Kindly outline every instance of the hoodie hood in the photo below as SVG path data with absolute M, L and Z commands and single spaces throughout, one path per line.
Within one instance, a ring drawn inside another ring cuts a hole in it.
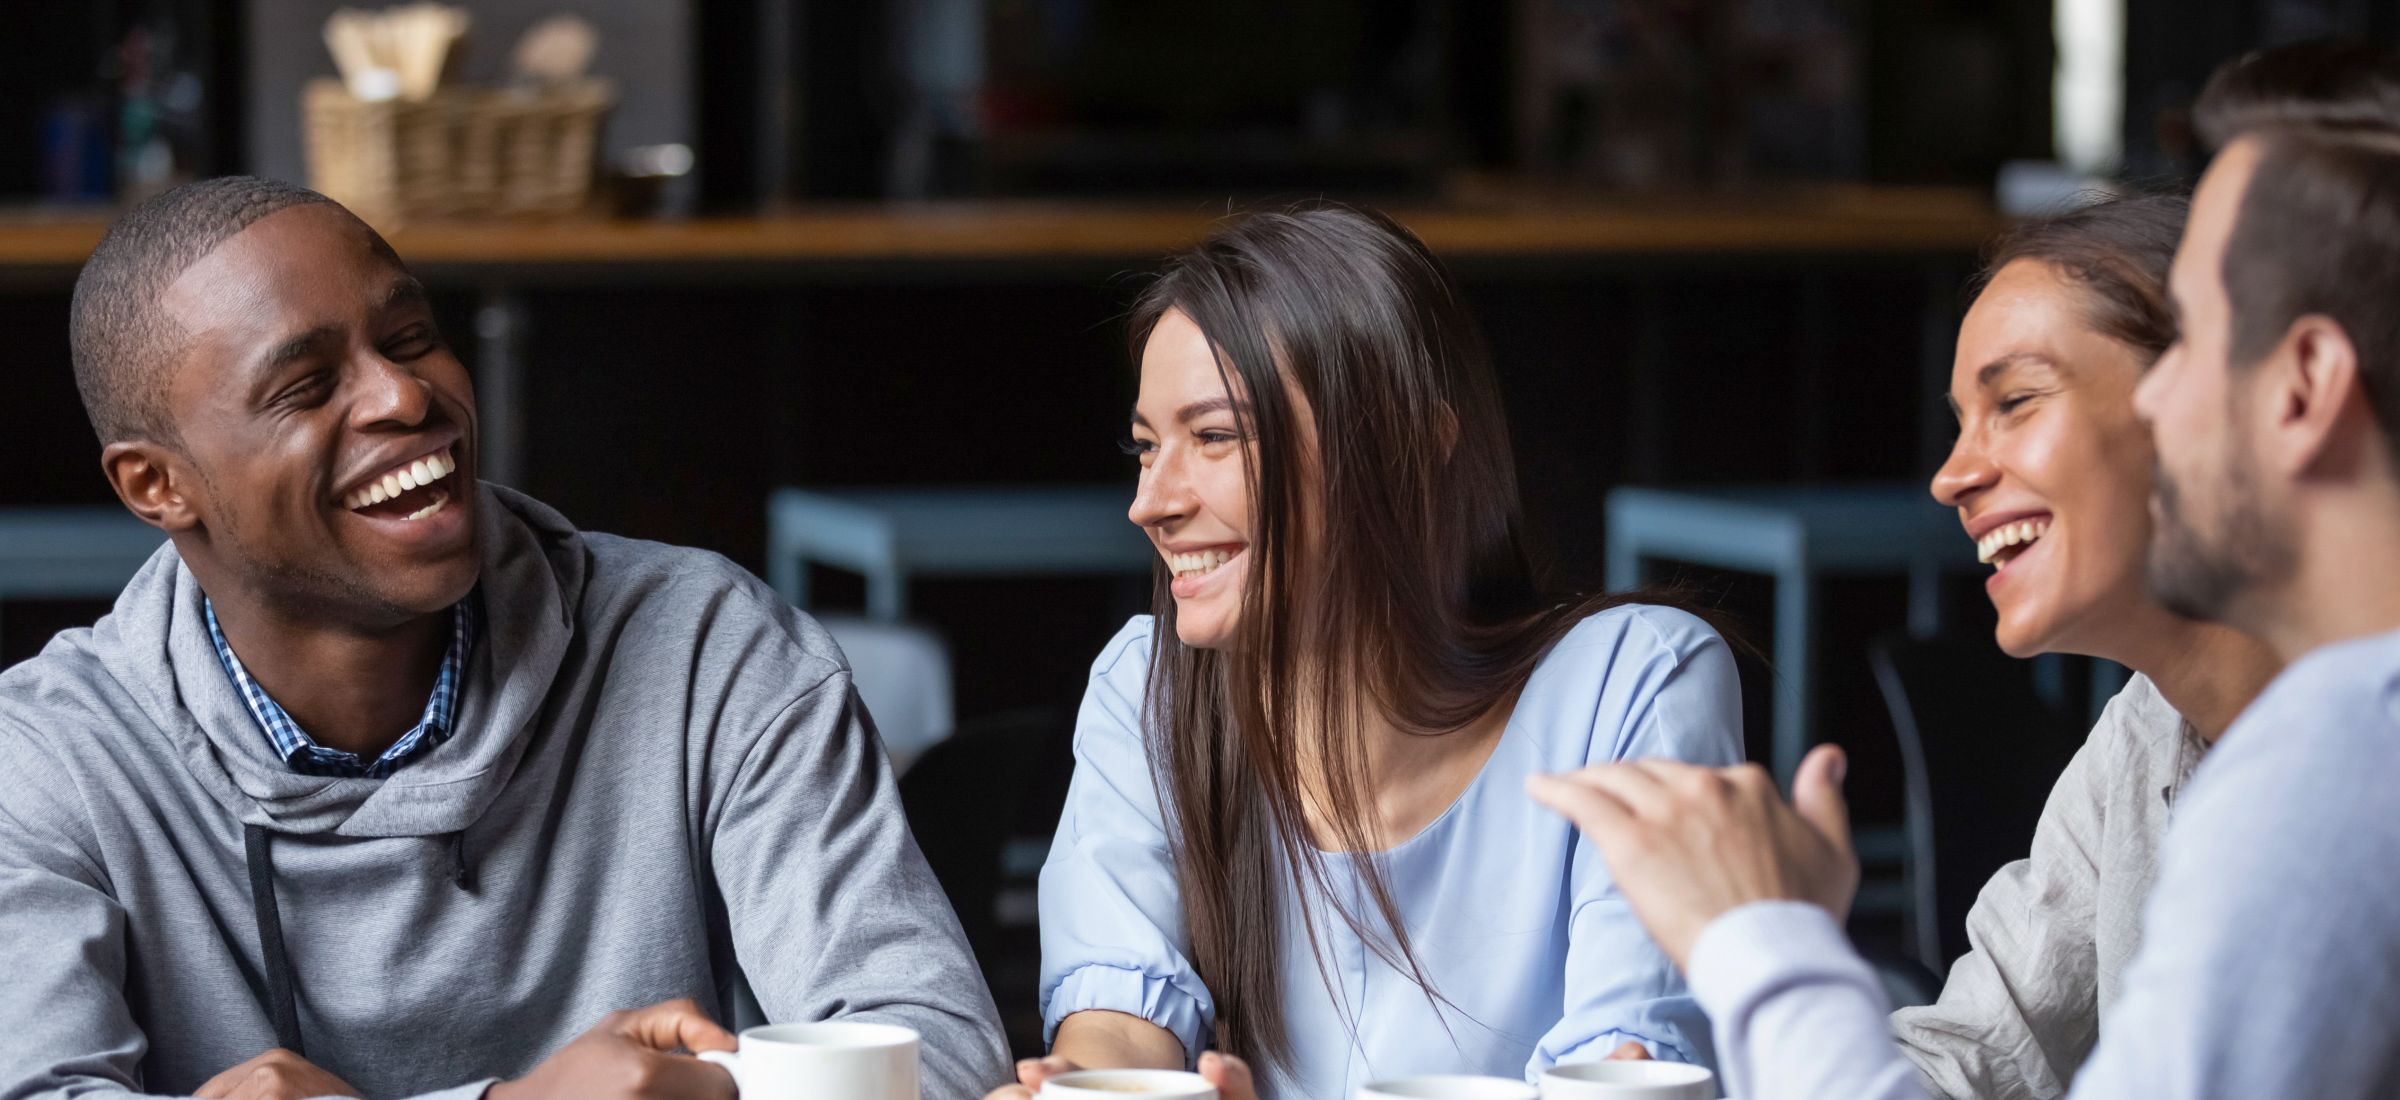
M 512 776 L 572 639 L 590 564 L 573 527 L 554 510 L 510 490 L 482 483 L 478 488 L 483 545 L 479 586 L 468 598 L 482 600 L 482 635 L 471 655 L 451 734 L 385 779 L 333 778 L 296 773 L 278 756 L 219 662 L 204 619 L 203 592 L 170 543 L 160 549 L 125 588 L 112 613 L 94 626 L 90 644 L 106 668 L 168 738 L 194 777 L 239 821 L 285 834 L 334 834 L 351 837 L 427 836 L 459 832 L 480 817 Z

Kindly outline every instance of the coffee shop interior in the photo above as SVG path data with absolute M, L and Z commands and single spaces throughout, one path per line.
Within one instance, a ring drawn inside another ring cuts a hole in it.
M 29 658 L 57 631 L 93 620 L 161 538 L 115 503 L 69 370 L 68 292 L 113 212 L 185 179 L 242 172 L 306 183 L 343 200 L 383 231 L 424 282 L 479 391 L 484 475 L 548 501 L 581 527 L 710 549 L 757 573 L 833 630 L 894 759 L 913 830 L 960 914 L 1021 1055 L 1040 1047 L 1034 883 L 1066 790 L 1076 709 L 1093 653 L 1150 599 L 1155 552 L 1127 518 L 1136 468 L 1117 448 L 1136 383 L 1123 321 L 1144 274 L 1228 212 L 1327 198 L 1389 211 L 1453 268 L 1494 351 L 1540 562 L 1568 587 L 1674 585 L 1740 623 L 1749 755 L 1785 775 L 1810 744 L 1846 745 L 1865 877 L 1851 928 L 1902 1003 L 1923 1002 L 1964 945 L 1963 912 L 1994 868 L 2022 855 L 2044 795 L 2124 670 L 2065 656 L 2016 662 L 1996 650 L 1974 546 L 1925 489 L 1955 431 L 1945 399 L 1965 280 L 1997 231 L 2094 188 L 2187 182 L 2201 163 L 2187 108 L 2211 67 L 2250 48 L 2331 33 L 2389 41 L 2400 29 L 2393 0 L 1077 0 L 463 0 L 386 19 L 327 0 L 29 0 L 0 35 L 0 327 L 17 351 L 0 417 L 0 664 Z

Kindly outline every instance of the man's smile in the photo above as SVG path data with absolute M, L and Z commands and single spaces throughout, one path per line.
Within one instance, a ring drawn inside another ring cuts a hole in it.
M 439 448 L 368 477 L 341 496 L 341 504 L 347 510 L 384 518 L 421 519 L 438 512 L 453 494 L 453 486 L 437 485 L 456 471 L 457 464 L 452 452 L 455 444 L 446 444 Z

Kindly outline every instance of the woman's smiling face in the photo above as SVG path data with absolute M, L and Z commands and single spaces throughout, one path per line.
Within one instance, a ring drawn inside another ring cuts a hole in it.
M 2044 261 L 2020 258 L 2001 269 L 1975 301 L 1960 330 L 1949 396 L 1960 419 L 1957 443 L 1931 485 L 1937 500 L 1955 509 L 1980 558 L 1996 568 L 1985 584 L 1998 615 L 1997 641 L 2013 657 L 2056 652 L 2107 654 L 2116 649 L 2110 634 L 2143 619 L 2127 613 L 2149 603 L 2142 581 L 2150 527 L 2147 504 L 2155 462 L 2148 432 L 2134 414 L 2132 395 L 2147 363 L 2136 349 L 2097 330 L 2085 317 L 2087 290 Z
M 1251 453 L 1227 378 L 1200 328 L 1181 311 L 1170 310 L 1156 323 L 1141 356 L 1139 392 L 1131 423 L 1131 447 L 1142 467 L 1129 518 L 1146 531 L 1171 571 L 1178 637 L 1195 648 L 1224 648 L 1234 639 L 1247 583 L 1252 515 L 1248 463 Z

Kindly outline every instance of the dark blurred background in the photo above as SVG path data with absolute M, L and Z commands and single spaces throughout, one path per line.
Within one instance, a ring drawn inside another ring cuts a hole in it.
M 934 559 L 1008 537 L 1006 510 L 1056 488 L 1131 496 L 1131 464 L 1114 449 L 1134 387 L 1120 319 L 1144 272 L 1227 210 L 1324 197 L 1390 208 L 1452 262 L 1495 348 L 1544 560 L 1564 584 L 1604 582 L 1612 489 L 1766 489 L 1778 508 L 1817 488 L 1865 493 L 1870 521 L 1906 525 L 1949 435 L 1940 403 L 1963 277 L 2005 219 L 2104 176 L 2172 184 L 2199 167 L 2185 108 L 2212 66 L 2255 46 L 2332 33 L 2388 39 L 2400 30 L 2400 0 L 1221 0 L 467 0 L 474 25 L 450 75 L 465 86 L 511 82 L 510 45 L 539 19 L 570 11 L 599 35 L 591 73 L 612 82 L 590 196 L 570 215 L 522 220 L 377 219 L 430 283 L 506 451 L 490 471 L 592 528 L 705 547 L 769 574 L 770 493 L 789 487 L 885 511 L 922 506 L 949 545 L 909 564 L 905 606 L 876 608 L 872 570 L 827 558 L 803 572 L 809 606 L 849 623 L 864 689 L 900 697 L 911 810 L 1020 1030 L 1030 1012 L 1030 880 L 1064 775 L 1063 742 L 1091 655 L 1148 597 L 1141 559 L 1092 567 L 1070 551 L 946 568 Z M 0 515 L 73 521 L 111 509 L 69 371 L 65 306 L 75 269 L 113 210 L 183 179 L 235 171 L 311 180 L 301 88 L 336 71 L 322 30 L 336 0 L 25 0 L 0 41 L 0 325 L 15 351 L 0 426 L 8 459 Z M 1682 580 L 1745 622 L 1779 668 L 1747 668 L 1752 754 L 1770 762 L 1792 734 L 1850 744 L 1861 816 L 1890 826 L 1872 857 L 1857 933 L 1938 970 L 1947 959 L 1911 946 L 1931 921 L 1905 855 L 1903 757 L 1867 651 L 1894 632 L 1987 639 L 1990 614 L 1972 578 L 1902 556 L 1889 561 L 1807 562 L 1809 660 L 1776 652 L 1779 584 L 1764 567 L 1662 558 L 1645 577 Z M 106 610 L 105 585 L 17 585 L 0 575 L 0 662 Z M 2053 662 L 2026 672 L 2048 703 L 2081 718 L 2110 673 Z M 940 508 L 971 497 L 1003 509 L 989 527 Z M 1012 822 L 996 838 L 963 808 L 988 802 Z M 1776 726 L 1798 697 L 1806 722 Z

